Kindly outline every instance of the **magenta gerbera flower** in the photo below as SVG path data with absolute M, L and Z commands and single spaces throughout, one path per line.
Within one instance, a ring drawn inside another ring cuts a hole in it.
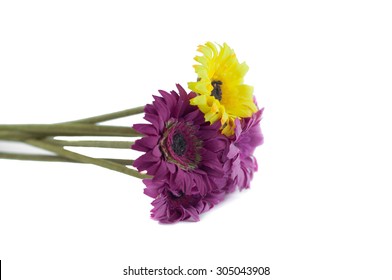
M 145 171 L 153 178 L 144 180 L 146 187 L 145 193 L 155 198 L 154 204 L 153 217 L 161 221 L 196 220 L 199 214 L 211 208 L 217 200 L 208 198 L 213 194 L 222 193 L 229 176 L 224 166 L 223 153 L 227 152 L 230 141 L 220 133 L 220 127 L 219 123 L 211 125 L 204 120 L 204 116 L 197 106 L 190 105 L 189 100 L 195 97 L 194 93 L 187 94 L 181 86 L 177 84 L 178 94 L 174 91 L 169 92 L 159 91 L 161 96 L 154 96 L 154 103 L 145 106 L 145 118 L 151 124 L 137 124 L 133 126 L 135 130 L 146 136 L 136 141 L 132 148 L 145 153 L 134 162 L 135 167 L 140 171 Z M 161 217 L 163 212 L 167 213 L 166 218 Z
M 228 184 L 225 189 L 229 192 L 234 191 L 236 186 L 238 186 L 240 190 L 250 187 L 250 181 L 252 180 L 254 172 L 256 172 L 258 168 L 256 159 L 253 154 L 257 146 L 262 145 L 264 141 L 264 138 L 260 126 L 260 122 L 262 117 L 263 109 L 261 109 L 250 117 L 241 120 L 237 119 L 235 122 L 236 127 L 235 130 L 235 134 L 229 149 L 227 156 L 231 166 L 231 174 L 232 184 Z
M 152 202 L 153 208 L 151 212 L 151 217 L 156 220 L 160 221 L 162 223 L 172 223 L 180 221 L 199 221 L 199 215 L 209 210 L 224 199 L 225 194 L 224 190 L 212 191 L 203 196 L 198 194 L 187 195 L 181 192 L 174 192 L 170 190 L 170 186 L 160 186 L 161 183 L 166 184 L 161 181 L 154 184 L 152 180 L 148 179 L 144 180 L 147 187 L 144 193 L 156 199 Z

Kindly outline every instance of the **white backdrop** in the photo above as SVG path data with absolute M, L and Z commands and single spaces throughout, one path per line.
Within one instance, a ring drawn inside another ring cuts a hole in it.
M 391 180 L 391 139 L 392 11 L 389 1 L 70 1 L 3 1 L 0 5 L 0 123 L 52 123 L 145 105 L 159 89 L 173 90 L 176 82 L 183 84 L 196 78 L 192 67 L 197 45 L 210 41 L 225 42 L 234 48 L 240 61 L 246 61 L 250 67 L 246 82 L 254 86 L 257 99 L 265 109 L 262 125 L 266 143 L 256 151 L 260 169 L 254 178 L 251 190 L 233 194 L 223 203 L 203 216 L 200 222 L 161 225 L 149 218 L 151 199 L 144 195 L 142 181 L 97 167 L 76 164 L 23 162 L 0 160 L 0 255 L 3 279 L 132 279 L 121 274 L 127 266 L 203 268 L 214 271 L 217 266 L 269 266 L 272 274 L 264 279 L 392 279 Z M 131 151 L 104 151 L 96 149 L 83 151 L 93 155 L 135 157 Z M 203 277 L 183 277 L 178 279 L 225 279 L 211 273 Z M 0 142 L 0 151 L 26 148 Z M 116 124 L 131 125 L 139 118 L 119 120 Z M 261 279 L 257 277 L 233 276 L 229 279 Z M 136 279 L 161 279 L 157 277 L 134 277 Z

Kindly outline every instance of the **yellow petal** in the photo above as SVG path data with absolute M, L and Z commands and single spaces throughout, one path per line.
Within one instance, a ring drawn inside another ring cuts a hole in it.
M 253 98 L 253 87 L 243 83 L 244 77 L 249 68 L 245 62 L 239 63 L 234 51 L 224 42 L 222 46 L 207 42 L 206 44 L 199 46 L 197 50 L 203 55 L 194 58 L 200 64 L 194 65 L 195 72 L 199 78 L 197 82 L 189 82 L 188 85 L 190 89 L 200 95 L 191 100 L 191 105 L 197 105 L 201 111 L 205 114 L 205 119 L 212 123 L 220 119 L 222 126 L 222 133 L 229 136 L 233 134 L 235 125 L 234 120 L 238 118 L 250 117 L 253 113 L 257 111 L 257 107 L 254 103 Z M 215 88 L 210 83 L 214 81 L 218 81 L 222 83 L 220 87 L 222 94 L 221 100 L 216 99 L 211 95 L 211 91 Z

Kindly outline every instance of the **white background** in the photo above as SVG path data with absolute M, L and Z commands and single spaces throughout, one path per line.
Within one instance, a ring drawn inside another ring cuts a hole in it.
M 159 89 L 172 90 L 177 82 L 184 84 L 196 78 L 192 67 L 197 45 L 210 41 L 227 42 L 250 67 L 246 82 L 254 86 L 257 99 L 265 109 L 262 125 L 266 143 L 256 152 L 260 167 L 250 190 L 232 195 L 224 203 L 202 216 L 201 222 L 161 225 L 149 218 L 151 199 L 144 195 L 142 181 L 98 167 L 75 164 L 24 162 L 0 160 L 0 255 L 3 279 L 144 279 L 140 277 L 122 276 L 122 269 L 128 266 L 203 268 L 214 269 L 218 266 L 270 266 L 272 274 L 264 279 L 392 279 L 391 180 L 392 153 L 391 144 L 392 11 L 389 1 L 167 1 L 0 1 L 0 123 L 53 123 L 145 105 Z M 101 151 L 83 150 L 92 155 L 136 157 L 131 151 Z M 1 142 L 0 151 L 26 149 Z M 120 120 L 115 124 L 130 125 L 139 118 Z M 211 275 L 188 279 L 228 279 Z M 257 277 L 233 276 L 229 279 L 261 279 Z

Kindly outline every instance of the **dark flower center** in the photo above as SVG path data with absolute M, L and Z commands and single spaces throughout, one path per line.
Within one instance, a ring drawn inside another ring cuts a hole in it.
M 211 84 L 213 86 L 213 90 L 211 92 L 211 96 L 215 97 L 217 100 L 221 101 L 222 97 L 222 92 L 221 88 L 222 82 L 220 81 L 212 81 Z
M 186 141 L 184 137 L 181 133 L 177 133 L 173 136 L 172 141 L 172 146 L 171 144 L 172 149 L 176 155 L 181 156 L 185 153 L 187 145 Z
M 198 127 L 189 122 L 179 122 L 173 119 L 168 121 L 165 125 L 165 130 L 160 141 L 160 148 L 167 162 L 170 162 L 175 164 L 179 167 L 184 170 L 192 170 L 196 168 L 201 159 L 200 149 L 201 149 L 203 142 L 202 140 L 198 139 L 197 135 Z

